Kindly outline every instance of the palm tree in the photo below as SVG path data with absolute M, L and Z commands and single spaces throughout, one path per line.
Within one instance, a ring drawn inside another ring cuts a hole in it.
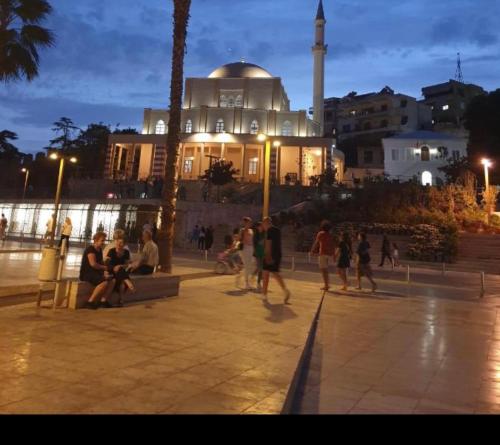
M 181 113 L 183 90 L 183 80 L 184 58 L 186 50 L 186 40 L 191 0 L 173 0 L 174 6 L 173 18 L 174 22 L 170 96 L 170 114 L 168 126 L 167 145 L 167 156 L 165 170 L 165 181 L 163 193 L 161 230 L 158 236 L 160 243 L 160 264 L 162 272 L 172 273 L 172 257 L 174 234 L 175 215 L 177 188 L 177 164 L 179 151 L 181 124 Z
M 39 25 L 52 11 L 51 5 L 45 0 L 0 0 L 0 80 L 5 82 L 17 80 L 24 77 L 30 82 L 39 75 L 39 49 L 52 46 L 54 42 L 54 36 L 51 31 Z
M 18 148 L 13 145 L 10 141 L 18 140 L 17 134 L 8 130 L 0 131 L 0 159 L 6 159 L 10 160 L 15 158 L 20 155 Z

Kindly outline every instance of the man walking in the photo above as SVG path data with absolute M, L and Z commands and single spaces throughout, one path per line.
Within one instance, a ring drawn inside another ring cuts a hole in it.
M 272 219 L 269 217 L 265 217 L 263 221 L 263 227 L 266 232 L 265 251 L 263 270 L 263 298 L 265 302 L 269 301 L 267 296 L 270 276 L 271 273 L 284 292 L 284 301 L 286 305 L 289 302 L 291 295 L 285 284 L 283 279 L 280 274 L 280 265 L 282 257 L 281 236 L 280 230 L 272 224 Z
M 388 259 L 393 267 L 394 267 L 393 260 L 391 254 L 391 245 L 389 240 L 386 234 L 384 234 L 383 237 L 381 251 L 381 261 L 379 265 L 379 267 L 383 267 L 385 260 L 385 258 L 389 258 Z
M 0 239 L 3 241 L 7 240 L 6 239 L 7 225 L 8 227 L 8 221 L 3 213 L 2 213 L 0 221 Z
M 319 252 L 319 266 L 323 279 L 324 285 L 321 290 L 329 291 L 329 261 L 335 261 L 335 255 L 336 247 L 334 238 L 331 233 L 332 227 L 330 221 L 323 221 L 320 226 L 320 230 L 317 235 L 310 252 L 313 255 Z
M 358 290 L 362 290 L 361 281 L 362 277 L 364 276 L 369 280 L 372 285 L 372 293 L 377 289 L 377 285 L 373 279 L 373 273 L 370 264 L 371 259 L 369 253 L 370 245 L 368 241 L 365 233 L 360 233 L 358 236 L 359 243 L 357 251 L 357 268 Z

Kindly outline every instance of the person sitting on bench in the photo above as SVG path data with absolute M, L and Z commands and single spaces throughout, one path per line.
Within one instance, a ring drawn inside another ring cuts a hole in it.
M 94 290 L 85 304 L 85 307 L 89 309 L 96 309 L 100 306 L 108 308 L 112 306 L 108 300 L 115 286 L 116 282 L 112 275 L 108 273 L 108 267 L 104 264 L 102 248 L 106 239 L 106 234 L 102 232 L 97 232 L 93 238 L 93 244 L 86 248 L 83 254 L 79 278 L 82 281 L 87 282 L 94 286 Z
M 152 238 L 152 234 L 150 230 L 145 230 L 142 237 L 144 244 L 143 248 L 139 255 L 139 259 L 131 266 L 130 270 L 132 274 L 147 275 L 153 274 L 155 270 L 159 263 L 159 256 L 158 249 L 157 245 L 153 242 Z

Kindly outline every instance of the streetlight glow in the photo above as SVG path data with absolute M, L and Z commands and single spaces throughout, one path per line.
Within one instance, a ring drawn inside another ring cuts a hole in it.
M 485 166 L 487 168 L 491 167 L 492 163 L 489 159 L 484 158 L 481 160 L 481 164 Z
M 26 168 L 22 168 L 21 171 L 22 173 L 26 173 L 27 171 L 27 169 Z
M 72 157 L 69 159 L 71 163 L 77 163 L 77 159 L 76 157 Z
M 278 140 L 277 140 L 273 142 L 273 146 L 276 148 L 281 146 L 281 142 Z
M 266 135 L 261 133 L 257 137 L 258 141 L 263 142 L 267 140 L 267 136 Z
M 57 153 L 51 153 L 49 157 L 49 158 L 53 160 L 57 160 L 58 158 L 58 157 Z

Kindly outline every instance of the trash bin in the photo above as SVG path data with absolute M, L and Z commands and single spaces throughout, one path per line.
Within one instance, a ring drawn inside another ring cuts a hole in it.
M 42 258 L 39 271 L 38 278 L 39 281 L 55 281 L 57 278 L 59 255 L 59 249 L 52 247 L 45 247 L 42 251 Z

